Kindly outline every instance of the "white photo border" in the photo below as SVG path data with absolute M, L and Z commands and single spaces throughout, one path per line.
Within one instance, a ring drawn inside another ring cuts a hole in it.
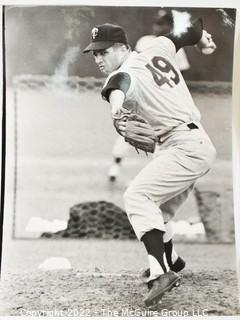
M 226 8 L 232 8 L 237 9 L 236 14 L 235 36 L 234 49 L 233 73 L 232 114 L 232 149 L 233 171 L 233 189 L 234 211 L 235 228 L 236 260 L 237 273 L 238 277 L 239 295 L 238 299 L 240 304 L 240 199 L 239 195 L 240 187 L 240 92 L 239 88 L 240 78 L 240 2 L 236 0 L 198 0 L 193 2 L 192 0 L 184 0 L 180 5 L 180 1 L 176 0 L 148 0 L 148 2 L 141 0 L 135 0 L 134 3 L 130 3 L 129 0 L 2 0 L 0 7 L 0 43 L 2 48 L 2 6 L 8 5 L 11 6 L 40 6 L 44 5 L 51 6 L 59 6 L 63 5 L 74 6 L 84 5 L 93 6 L 140 6 L 149 7 L 153 6 L 172 7 L 185 7 Z M 0 93 L 1 105 L 3 101 L 2 82 L 3 81 L 1 76 L 0 83 Z M 1 51 L 0 56 L 1 59 L 0 68 L 1 75 L 3 71 L 2 58 L 2 49 Z M 2 121 L 2 108 L 0 113 Z

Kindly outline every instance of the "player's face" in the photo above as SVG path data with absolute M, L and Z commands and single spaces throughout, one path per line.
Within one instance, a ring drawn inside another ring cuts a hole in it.
M 121 51 L 119 48 L 113 47 L 111 47 L 103 50 L 93 51 L 93 56 L 94 54 L 95 61 L 99 68 L 101 72 L 102 72 L 107 75 L 109 74 L 118 68 L 121 64 L 122 58 Z

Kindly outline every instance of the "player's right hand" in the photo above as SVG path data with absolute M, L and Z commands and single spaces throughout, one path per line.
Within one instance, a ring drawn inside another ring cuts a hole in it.
M 112 118 L 115 119 L 120 119 L 128 117 L 131 113 L 131 111 L 123 107 L 120 108 L 114 111 L 112 111 Z
M 205 30 L 203 30 L 202 36 L 200 40 L 197 45 L 197 46 L 203 54 L 207 55 L 211 54 L 215 51 L 217 47 L 212 38 L 212 35 Z
M 126 127 L 127 117 L 123 117 L 125 118 L 118 119 L 114 119 L 113 123 L 116 130 L 121 136 L 125 137 L 125 133 Z

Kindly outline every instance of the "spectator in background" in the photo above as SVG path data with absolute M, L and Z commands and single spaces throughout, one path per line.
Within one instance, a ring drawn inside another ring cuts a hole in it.
M 152 25 L 152 34 L 143 36 L 138 40 L 135 47 L 135 51 L 140 52 L 146 49 L 151 43 L 155 38 L 155 37 L 165 35 L 169 33 L 173 30 L 174 25 L 174 21 L 171 12 L 167 12 L 166 10 L 160 9 L 154 17 Z M 116 180 L 120 173 L 120 169 L 122 164 L 123 159 L 127 156 L 130 148 L 129 144 L 125 142 L 124 138 L 122 136 L 118 136 L 114 144 L 112 151 L 113 160 L 108 173 L 109 179 L 112 183 Z M 190 68 L 190 65 L 186 53 L 182 47 L 176 54 L 176 62 L 179 68 L 182 73 Z

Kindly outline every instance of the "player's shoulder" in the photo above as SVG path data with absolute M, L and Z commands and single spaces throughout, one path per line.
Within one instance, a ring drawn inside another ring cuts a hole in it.
M 166 50 L 172 50 L 176 51 L 175 45 L 174 45 L 173 41 L 166 36 L 158 36 L 160 37 L 155 37 L 155 39 L 153 39 L 151 43 L 151 47 L 150 47 L 145 50 L 157 49 L 155 48 Z
M 157 37 L 153 35 L 146 35 L 141 37 L 140 37 L 136 43 L 135 49 L 137 52 L 141 52 L 143 51 L 149 47 L 151 47 L 152 41 Z
M 172 40 L 165 36 L 158 36 L 160 37 L 156 37 L 150 42 L 148 47 L 143 50 L 143 51 L 139 53 L 140 57 L 139 58 L 142 56 L 143 57 L 150 58 L 154 56 L 163 56 L 170 59 L 174 58 L 176 54 L 176 48 Z

